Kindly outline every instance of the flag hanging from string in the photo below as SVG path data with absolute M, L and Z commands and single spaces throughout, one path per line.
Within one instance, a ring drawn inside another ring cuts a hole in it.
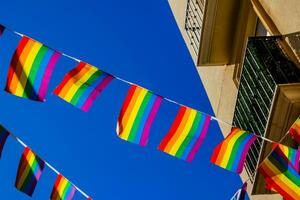
M 44 168 L 45 164 L 45 162 L 34 153 L 30 148 L 26 147 L 24 150 L 20 160 L 16 178 L 15 185 L 16 188 L 31 197 L 35 189 L 37 182 L 38 182 Z
M 191 162 L 203 141 L 206 135 L 209 125 L 211 121 L 211 117 L 205 114 L 190 108 L 183 106 L 181 106 L 173 123 L 169 131 L 165 137 L 164 137 L 159 146 L 158 149 L 166 153 L 181 159 Z
M 5 31 L 5 27 L 4 26 L 0 24 L 0 35 L 1 37 L 4 31 Z
M 299 117 L 292 126 L 289 131 L 290 134 L 293 139 L 299 144 L 300 144 L 300 115 Z
M 247 182 L 245 182 L 242 187 L 242 188 L 239 189 L 230 200 L 245 200 L 245 199 L 247 192 Z
M 2 156 L 2 152 L 8 136 L 9 136 L 9 132 L 1 125 L 0 126 L 0 159 Z
M 65 177 L 60 174 L 59 174 L 57 178 L 53 187 L 52 192 L 50 198 L 50 200 L 72 200 L 73 197 L 76 190 L 75 186 L 70 183 Z
M 118 118 L 117 129 L 117 133 L 119 137 L 127 141 L 138 144 L 142 146 L 146 145 L 148 141 L 148 138 L 151 126 L 162 101 L 162 97 L 156 95 L 144 88 L 133 85 L 131 86 L 124 101 Z
M 113 77 L 91 65 L 83 62 L 80 62 L 74 69 L 68 72 L 65 76 L 63 80 L 56 88 L 53 93 L 68 102 L 80 109 L 87 112 L 96 98 L 105 88 L 108 84 L 112 81 Z
M 59 52 L 55 51 L 44 45 L 25 36 L 23 36 L 12 58 L 8 72 L 6 86 L 5 90 L 10 93 L 20 97 L 27 98 L 32 100 L 41 101 L 45 101 L 46 92 L 51 75 L 55 65 L 57 61 L 60 56 Z
M 251 145 L 257 138 L 254 134 L 246 131 L 244 131 L 238 128 L 233 128 L 228 136 L 220 143 L 215 148 L 211 158 L 211 162 L 223 168 L 236 173 L 241 173 L 243 169 L 243 165 L 245 161 L 247 153 Z
M 273 150 L 277 148 L 279 148 L 283 155 L 288 159 L 291 164 L 291 166 L 296 170 L 294 171 L 299 172 L 299 167 L 300 151 L 299 151 L 295 149 L 278 143 L 274 143 L 272 148 Z M 266 189 L 271 190 L 275 192 L 278 192 L 272 187 L 273 186 L 266 183 Z
M 300 176 L 293 165 L 291 161 L 282 150 L 278 144 L 271 153 L 259 166 L 258 170 L 264 177 L 266 183 L 268 187 L 282 195 L 286 200 L 291 200 L 300 199 Z

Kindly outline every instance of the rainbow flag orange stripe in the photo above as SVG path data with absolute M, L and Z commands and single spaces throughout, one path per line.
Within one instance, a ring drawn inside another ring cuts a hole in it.
M 36 154 L 27 147 L 24 150 L 20 160 L 17 174 L 15 183 L 15 187 L 19 190 L 30 196 L 32 196 L 33 193 L 37 183 L 41 175 L 44 168 L 45 162 L 39 158 Z
M 9 133 L 1 124 L 0 127 L 0 159 L 2 155 L 3 148 L 9 135 Z
M 169 131 L 165 137 L 164 137 L 159 146 L 158 149 L 166 153 L 181 159 L 191 162 L 203 141 L 207 132 L 211 119 L 211 117 L 195 110 L 184 106 L 181 106 L 173 123 Z
M 27 98 L 32 100 L 41 101 L 45 100 L 46 93 L 52 72 L 57 61 L 60 56 L 60 53 L 49 48 L 44 45 L 25 36 L 23 36 L 12 58 L 9 69 L 7 79 L 6 86 L 5 90 L 10 93 L 20 97 Z
M 299 144 L 300 144 L 300 115 L 299 117 L 292 126 L 289 131 L 290 134 L 295 141 Z
M 260 173 L 264 176 L 266 184 L 271 188 L 276 191 L 280 194 L 287 200 L 291 200 L 300 199 L 300 176 L 293 166 L 289 160 L 282 151 L 278 145 L 265 160 L 261 164 L 258 169 Z
M 76 188 L 64 177 L 60 174 L 59 174 L 53 187 L 52 194 L 51 192 L 50 200 L 72 200 L 73 197 L 76 190 Z
M 254 134 L 240 129 L 238 128 L 233 128 L 230 133 L 222 142 L 217 145 L 211 157 L 211 161 L 212 163 L 230 171 L 238 173 L 241 173 L 243 169 L 243 165 L 245 161 L 247 153 L 251 145 L 257 138 Z
M 63 80 L 53 92 L 55 94 L 66 101 L 79 108 L 87 112 L 96 98 L 105 88 L 108 84 L 112 81 L 113 77 L 105 73 L 93 66 L 83 62 L 80 62 L 75 68 L 66 74 Z
M 119 115 L 117 127 L 117 132 L 120 138 L 124 139 L 124 140 L 144 146 L 147 144 L 150 130 L 152 124 L 162 101 L 162 97 L 156 95 L 146 89 L 133 85 L 132 84 L 129 90 L 125 99 Z

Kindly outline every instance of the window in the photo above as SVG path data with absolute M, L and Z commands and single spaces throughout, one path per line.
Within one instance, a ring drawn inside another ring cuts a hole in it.
M 192 47 L 195 54 L 198 55 L 200 46 L 201 35 L 203 22 L 205 7 L 205 0 L 188 0 L 187 5 L 186 14 L 185 25 L 185 29 L 187 33 L 189 40 L 190 44 Z

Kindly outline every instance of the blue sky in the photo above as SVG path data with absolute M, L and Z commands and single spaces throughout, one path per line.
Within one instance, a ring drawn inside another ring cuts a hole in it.
M 115 132 L 116 122 L 128 85 L 114 80 L 98 98 L 88 113 L 83 112 L 53 95 L 52 91 L 66 73 L 77 64 L 73 61 L 63 57 L 57 63 L 50 83 L 45 104 L 19 98 L 4 92 L 0 92 L 0 122 L 21 138 L 43 158 L 52 164 L 68 178 L 94 198 L 114 200 L 125 199 L 135 200 L 172 199 L 187 199 L 191 200 L 208 199 L 218 200 L 227 199 L 242 185 L 239 176 L 212 165 L 209 161 L 213 148 L 222 138 L 221 133 L 216 123 L 212 123 L 206 138 L 194 160 L 191 164 L 169 156 L 155 149 L 160 141 L 167 132 L 176 114 L 178 107 L 172 103 L 163 102 L 151 129 L 149 146 L 143 147 L 128 143 L 118 138 Z M 128 1 L 115 0 L 111 1 L 82 0 L 64 1 L 55 0 L 49 1 L 11 1 L 1 1 L 0 22 L 34 38 L 54 48 L 93 64 L 103 70 L 138 84 L 164 96 L 211 114 L 213 113 L 199 77 L 170 10 L 167 1 L 154 0 L 145 2 L 136 0 Z M 6 144 L 0 164 L 0 199 L 10 199 L 25 200 L 30 198 L 14 189 L 14 184 L 17 167 L 23 148 L 10 138 Z M 4 88 L 10 60 L 20 38 L 6 31 L 0 42 L 0 87 Z M 48 199 L 56 176 L 50 169 L 45 168 L 32 199 Z M 77 192 L 74 199 L 86 199 Z

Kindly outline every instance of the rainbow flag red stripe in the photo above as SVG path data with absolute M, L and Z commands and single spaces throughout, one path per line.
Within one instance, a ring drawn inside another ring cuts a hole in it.
M 45 162 L 39 158 L 36 154 L 27 147 L 24 150 L 20 160 L 16 179 L 15 186 L 17 189 L 21 191 L 30 196 L 32 196 L 33 193 L 37 183 L 41 175 L 44 168 Z
M 5 90 L 10 93 L 20 97 L 27 98 L 32 100 L 41 101 L 45 100 L 46 93 L 52 72 L 57 61 L 60 56 L 60 53 L 49 48 L 44 45 L 25 36 L 23 36 L 12 58 L 9 69 L 7 79 L 6 86 Z
M 60 174 L 59 174 L 53 187 L 52 194 L 51 192 L 50 200 L 72 200 L 73 197 L 76 190 L 76 188 L 64 177 Z
M 284 153 L 278 145 L 265 160 L 261 164 L 258 169 L 260 173 L 264 176 L 266 184 L 271 188 L 276 191 L 280 194 L 287 200 L 291 200 L 300 199 L 300 176 Z
M 55 94 L 66 101 L 79 108 L 87 112 L 96 98 L 105 88 L 112 80 L 113 78 L 112 76 L 105 73 L 93 66 L 83 62 L 80 62 L 75 68 L 66 74 L 63 80 L 54 91 L 54 95 Z
M 147 144 L 150 130 L 152 124 L 162 101 L 162 97 L 156 95 L 146 89 L 133 85 L 132 84 L 129 90 L 125 99 L 119 115 L 117 127 L 117 132 L 120 138 L 124 139 L 124 140 L 144 146 Z
M 233 128 L 228 136 L 220 143 L 215 148 L 211 158 L 211 162 L 223 168 L 233 172 L 240 173 L 241 173 L 243 169 L 243 165 L 245 161 L 247 153 L 251 145 L 257 138 L 254 134 L 246 131 L 244 131 L 238 128 Z
M 9 137 L 9 133 L 1 124 L 0 127 L 0 157 L 1 159 L 3 149 L 6 142 L 8 135 Z
M 184 106 L 181 106 L 173 123 L 169 131 L 165 137 L 164 137 L 159 146 L 158 149 L 166 153 L 181 159 L 191 162 L 203 141 L 207 132 L 211 119 L 211 117 L 195 110 Z
M 292 126 L 289 131 L 290 134 L 295 141 L 299 144 L 300 144 L 300 117 L 299 117 Z

